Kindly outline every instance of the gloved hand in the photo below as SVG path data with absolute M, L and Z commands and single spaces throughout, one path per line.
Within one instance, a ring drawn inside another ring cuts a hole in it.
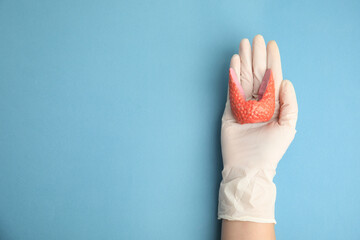
M 277 165 L 295 136 L 295 129 L 298 112 L 297 100 L 293 86 L 289 80 L 283 80 L 279 50 L 275 41 L 270 41 L 266 48 L 264 38 L 258 34 L 253 40 L 253 52 L 248 39 L 243 39 L 240 44 L 239 55 L 235 54 L 231 60 L 230 67 L 234 69 L 246 96 L 246 100 L 257 99 L 258 90 L 266 70 L 271 69 L 273 73 L 275 88 L 275 112 L 269 122 L 244 124 L 237 123 L 232 113 L 228 96 L 224 113 L 222 118 L 221 137 L 221 142 L 224 168 L 222 172 L 222 181 L 220 185 L 219 196 L 218 219 L 248 221 L 264 223 L 276 223 L 274 215 L 276 188 L 273 182 Z

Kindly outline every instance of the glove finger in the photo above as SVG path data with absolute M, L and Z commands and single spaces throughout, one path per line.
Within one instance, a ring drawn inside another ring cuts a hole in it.
M 241 65 L 240 70 L 240 79 L 241 85 L 244 90 L 245 95 L 247 100 L 251 98 L 252 95 L 253 85 L 252 62 L 252 58 L 251 47 L 250 43 L 248 39 L 242 39 L 240 43 L 239 52 L 241 62 L 240 65 Z
M 273 40 L 269 42 L 268 41 L 267 50 L 267 68 L 271 68 L 273 73 L 274 80 L 275 86 L 275 100 L 279 100 L 279 96 L 280 86 L 283 79 L 282 72 L 280 55 L 278 47 L 275 41 Z
M 238 54 L 234 54 L 231 59 L 230 66 L 230 67 L 234 69 L 238 80 L 240 79 L 240 56 Z
M 253 69 L 253 96 L 256 100 L 258 97 L 258 91 L 264 75 L 265 75 L 267 59 L 266 56 L 266 47 L 264 39 L 262 35 L 259 34 L 254 37 L 253 42 L 253 53 L 252 57 L 253 65 L 252 63 Z
M 231 59 L 230 64 L 230 68 L 234 69 L 238 81 L 240 78 L 240 58 L 238 54 L 234 54 Z M 227 100 L 223 116 L 222 121 L 234 120 L 234 118 L 231 111 L 229 97 L 229 90 L 228 88 L 227 96 Z
M 230 66 L 230 68 L 234 69 L 234 70 L 236 74 L 237 80 L 241 81 L 240 80 L 240 56 L 238 54 L 234 54 L 231 59 Z M 228 90 L 227 101 L 229 101 L 229 92 Z
M 289 126 L 295 128 L 298 116 L 298 106 L 296 97 L 295 90 L 292 84 L 289 80 L 285 80 L 281 82 L 280 95 L 280 109 L 279 124 L 283 126 Z

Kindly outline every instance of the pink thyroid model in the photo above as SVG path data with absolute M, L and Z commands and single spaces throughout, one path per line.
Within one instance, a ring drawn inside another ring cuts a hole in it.
M 275 94 L 274 81 L 271 69 L 267 69 L 264 76 L 261 84 L 258 91 L 258 100 L 250 100 L 246 101 L 245 95 L 242 87 L 239 80 L 237 78 L 235 71 L 230 67 L 229 74 L 229 95 L 231 108 L 233 115 L 237 122 L 241 124 L 250 123 L 254 123 L 265 122 L 270 120 L 274 113 L 275 107 Z

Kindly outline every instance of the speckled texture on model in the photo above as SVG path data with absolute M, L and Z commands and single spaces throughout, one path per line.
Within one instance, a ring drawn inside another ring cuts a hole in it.
M 239 82 L 233 69 L 230 67 L 229 74 L 229 95 L 232 112 L 234 117 L 239 124 L 252 123 L 265 122 L 270 120 L 274 113 L 275 107 L 275 94 L 274 81 L 271 69 L 268 69 L 265 74 L 259 89 L 258 96 L 258 100 L 250 100 L 246 101 L 243 90 Z

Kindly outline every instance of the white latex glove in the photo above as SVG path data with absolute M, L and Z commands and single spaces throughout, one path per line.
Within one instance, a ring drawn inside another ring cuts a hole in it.
M 235 54 L 231 60 L 230 67 L 234 69 L 243 88 L 247 100 L 257 97 L 258 89 L 267 68 L 272 68 L 275 86 L 275 111 L 271 121 L 264 123 L 242 124 L 237 123 L 232 114 L 228 96 L 222 120 L 221 135 L 221 142 L 224 168 L 222 172 L 223 179 L 220 186 L 219 196 L 218 219 L 248 221 L 264 223 L 276 223 L 274 215 L 276 188 L 273 182 L 277 165 L 295 136 L 295 129 L 298 112 L 297 100 L 293 86 L 289 80 L 283 80 L 279 50 L 275 41 L 270 41 L 266 48 L 264 38 L 258 34 L 253 40 L 253 53 L 248 39 L 243 39 L 240 44 L 239 55 Z

